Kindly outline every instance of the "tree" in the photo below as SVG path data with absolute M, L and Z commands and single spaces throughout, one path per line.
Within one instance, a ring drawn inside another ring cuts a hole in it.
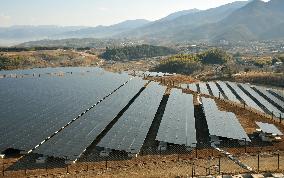
M 105 52 L 99 57 L 101 57 L 107 60 L 113 60 L 117 61 L 124 60 L 133 60 L 137 59 L 154 57 L 159 56 L 163 56 L 177 53 L 176 51 L 170 48 L 160 46 L 144 45 L 141 45 L 137 46 L 128 46 L 120 48 L 109 48 L 107 47 Z
M 210 50 L 209 50 L 202 53 L 197 56 L 201 59 L 201 61 L 202 63 L 207 64 L 221 64 L 221 65 L 226 63 L 233 58 L 224 51 L 220 49 L 215 48 Z

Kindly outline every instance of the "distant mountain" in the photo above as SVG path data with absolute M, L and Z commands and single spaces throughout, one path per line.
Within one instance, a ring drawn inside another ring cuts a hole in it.
M 184 15 L 192 14 L 198 12 L 202 11 L 198 9 L 192 9 L 188 10 L 185 10 L 176 12 L 169 15 L 157 21 L 166 21 L 173 20 Z
M 78 30 L 86 27 L 74 26 L 73 28 L 72 26 L 68 27 L 52 26 L 13 26 L 11 27 L 4 27 L 0 28 L 0 46 L 2 42 L 3 43 L 10 43 L 10 44 L 22 42 L 27 41 L 44 39 L 57 34 L 62 33 L 69 31 Z
M 182 31 L 177 31 L 177 33 L 173 34 L 173 38 L 178 39 L 174 36 L 179 34 L 187 39 L 207 39 L 213 41 L 225 40 L 232 41 L 260 40 L 267 40 L 271 39 L 284 38 L 283 34 L 284 24 L 284 0 L 270 0 L 269 2 L 265 2 L 258 0 L 254 0 L 245 6 L 235 11 L 228 16 L 222 20 L 216 23 L 207 24 L 191 30 L 180 32 Z
M 56 39 L 79 38 L 99 38 L 110 37 L 116 34 L 128 31 L 142 26 L 150 22 L 142 19 L 137 20 L 131 20 L 125 21 L 121 23 L 109 26 L 87 27 L 82 27 L 78 26 L 72 27 L 50 26 L 14 26 L 10 27 L 0 28 L 0 46 L 11 45 L 17 44 L 29 41 L 34 41 L 46 39 Z
M 116 37 L 118 37 L 153 38 L 169 38 L 176 34 L 177 31 L 185 29 L 187 30 L 192 29 L 205 24 L 214 23 L 219 21 L 225 18 L 238 9 L 246 5 L 248 3 L 245 1 L 237 1 L 232 3 L 224 5 L 219 7 L 206 10 L 193 13 L 188 13 L 190 14 L 180 16 L 171 20 L 159 20 L 139 28 L 126 33 L 121 34 Z
M 61 34 L 57 35 L 58 38 L 102 38 L 111 37 L 120 33 L 126 32 L 130 30 L 135 29 L 139 27 L 143 26 L 151 22 L 143 19 L 138 19 L 136 20 L 130 20 L 119 23 L 114 25 L 108 26 L 103 26 L 91 27 L 73 31 L 66 32 Z
M 284 39 L 284 0 L 272 0 L 265 2 L 258 0 L 252 0 L 248 1 L 238 1 L 215 8 L 204 10 L 195 9 L 182 11 L 171 14 L 159 20 L 152 22 L 143 19 L 124 21 L 124 22 L 109 26 L 85 27 L 69 27 L 47 26 L 32 27 L 34 26 L 18 27 L 0 28 L 0 43 L 10 42 L 14 40 L 23 41 L 27 41 L 45 39 L 61 39 L 78 38 L 120 39 L 126 39 L 132 41 L 142 41 L 151 44 L 164 44 L 187 41 L 210 41 L 217 42 L 221 40 L 235 41 L 262 40 L 267 40 Z M 45 43 L 51 43 L 51 41 L 45 41 Z M 72 42 L 77 41 L 73 39 Z

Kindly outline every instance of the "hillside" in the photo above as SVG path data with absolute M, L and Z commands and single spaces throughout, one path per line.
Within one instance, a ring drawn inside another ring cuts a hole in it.
M 279 38 L 283 38 L 283 31 L 280 30 L 284 28 L 284 1 L 278 0 L 272 0 L 268 2 L 264 2 L 259 0 L 254 0 L 245 6 L 235 11 L 231 14 L 219 22 L 206 24 L 194 29 L 188 29 L 188 28 L 176 31 L 177 32 L 172 35 L 172 39 L 181 40 L 187 39 L 188 40 L 204 40 L 217 41 L 222 40 L 235 41 L 258 40 L 267 40 Z
M 160 21 L 158 22 L 164 21 L 168 21 L 173 20 L 179 17 L 190 14 L 192 14 L 202 11 L 198 9 L 189 9 L 191 10 L 186 10 L 180 11 L 170 14 L 167 16 L 157 21 Z
M 108 37 L 108 38 L 121 33 L 126 32 L 130 30 L 135 29 L 139 27 L 143 26 L 151 22 L 143 19 L 138 19 L 136 20 L 130 20 L 119 23 L 114 25 L 108 26 L 103 26 L 91 27 L 73 31 L 69 31 L 64 33 L 59 34 L 55 37 L 62 38 L 104 38 Z
M 40 51 L 31 51 L 9 52 L 0 52 L 0 70 L 22 69 L 31 68 L 55 67 L 64 66 L 64 67 L 71 66 L 86 66 L 97 65 L 99 61 L 97 57 L 97 56 L 86 53 L 74 51 L 72 50 L 46 50 L 42 51 L 38 50 Z
M 137 43 L 130 40 L 110 39 L 105 39 L 87 38 L 70 38 L 72 39 L 52 40 L 45 40 L 26 42 L 15 46 L 18 47 L 22 47 L 26 48 L 35 47 L 59 47 L 78 48 L 84 48 L 88 47 L 93 48 L 104 48 L 107 46 L 121 46 L 130 44 L 134 45 Z
M 159 44 L 163 45 L 188 41 L 211 42 L 218 42 L 221 40 L 225 40 L 233 42 L 244 41 L 278 40 L 284 39 L 284 0 L 271 0 L 267 3 L 260 0 L 253 0 L 251 1 L 238 1 L 218 7 L 206 10 L 193 9 L 176 12 L 153 22 L 142 19 L 124 21 L 120 23 L 108 26 L 86 27 L 69 27 L 47 26 L 40 26 L 36 27 L 30 26 L 21 26 L 5 28 L 0 28 L 0 46 L 9 43 L 11 44 L 26 41 L 47 39 L 51 40 L 77 38 L 90 38 L 103 39 L 100 41 L 106 41 L 111 38 L 121 42 L 127 39 L 131 41 L 139 41 L 142 43 Z M 22 45 L 40 45 L 44 44 L 48 46 L 54 46 L 54 42 L 62 46 L 66 46 L 70 47 L 77 46 L 73 40 L 63 41 L 46 41 L 27 43 Z M 77 40 L 78 46 L 83 47 L 94 47 L 103 45 L 97 45 L 97 40 L 92 43 L 89 39 L 84 42 L 84 40 Z
M 209 50 L 195 55 L 187 54 L 180 54 L 172 56 L 166 59 L 160 61 L 160 63 L 152 70 L 156 71 L 174 73 L 190 75 L 203 70 L 208 65 L 225 65 L 229 63 L 231 61 L 232 57 L 224 51 L 219 49 L 211 49 Z
M 184 15 L 178 17 L 171 20 L 159 20 L 142 27 L 123 34 L 116 36 L 119 37 L 129 37 L 152 38 L 156 39 L 177 37 L 183 38 L 186 36 L 180 36 L 178 32 L 183 29 L 189 30 L 205 24 L 218 22 L 226 17 L 236 10 L 244 6 L 247 2 L 242 1 L 238 2 L 239 1 L 224 5 L 219 7 L 197 12 Z
M 72 26 L 68 27 L 54 26 L 24 26 L 0 27 L 0 46 L 13 45 L 29 41 L 32 41 L 48 39 L 50 40 L 76 38 L 99 38 L 108 37 L 137 28 L 149 23 L 149 21 L 142 19 L 138 19 L 136 20 L 128 20 L 114 25 L 108 26 L 86 27 L 76 26 L 72 27 Z
M 101 57 L 107 60 L 123 61 L 124 60 L 132 60 L 144 58 L 148 58 L 160 56 L 164 56 L 177 53 L 178 52 L 170 48 L 160 46 L 144 45 L 140 45 L 138 46 L 128 46 L 120 48 L 107 48 L 105 52 L 101 55 Z

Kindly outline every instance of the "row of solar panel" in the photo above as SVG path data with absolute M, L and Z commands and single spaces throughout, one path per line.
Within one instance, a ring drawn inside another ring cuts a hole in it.
M 156 83 L 152 82 L 147 87 L 145 91 L 143 91 L 137 99 L 124 114 L 107 134 L 100 142 L 97 146 L 111 149 L 129 152 L 134 153 L 139 153 L 156 113 L 165 91 L 166 87 L 161 86 Z
M 82 118 L 71 125 L 62 131 L 54 137 L 34 151 L 37 153 L 59 157 L 67 155 L 70 159 L 75 160 L 78 156 L 82 154 L 84 150 L 88 147 L 117 115 L 140 90 L 147 82 L 137 78 L 135 78 L 132 80 L 122 88 L 103 101 L 93 109 L 86 113 Z
M 223 98 L 239 103 L 241 102 L 244 103 L 250 107 L 262 112 L 264 112 L 268 114 L 272 114 L 277 117 L 280 117 L 284 115 L 284 102 L 280 92 L 276 92 L 271 90 L 268 90 L 262 87 L 251 86 L 247 84 L 239 84 L 232 82 L 225 82 L 220 81 L 216 82 L 201 83 L 191 84 L 187 84 L 189 85 L 184 84 L 180 87 L 190 89 L 196 92 L 200 92 L 200 93 L 214 96 L 219 98 Z
M 246 139 L 247 141 L 251 141 L 250 140 L 243 128 L 236 117 L 237 116 L 233 113 L 221 111 L 218 108 L 214 100 L 210 98 L 208 98 L 202 97 L 202 103 L 207 123 L 209 131 L 210 136 L 225 137 L 231 139 L 241 140 Z
M 33 148 L 38 144 L 59 130 L 63 126 L 67 124 L 92 105 L 100 100 L 120 86 L 123 83 L 129 80 L 131 76 L 125 75 L 115 74 L 107 72 L 99 75 L 96 72 L 86 76 L 76 75 L 62 78 L 60 77 L 33 78 L 15 79 L 8 78 L 0 80 L 0 97 L 3 102 L 0 103 L 0 151 L 11 148 L 27 151 Z
M 0 81 L 3 88 L 1 88 L 0 94 L 5 101 L 5 105 L 2 104 L 0 108 L 1 116 L 1 123 L 0 150 L 2 151 L 8 148 L 13 148 L 27 151 L 33 149 L 33 152 L 50 156 L 61 157 L 67 157 L 74 160 L 83 153 L 86 148 L 97 138 L 118 114 L 141 89 L 147 81 L 137 78 L 130 81 L 124 86 L 102 101 L 103 98 L 122 84 L 129 80 L 130 76 L 124 74 L 120 75 L 106 72 L 99 70 L 91 75 L 85 76 L 74 75 L 62 78 L 27 78 L 19 80 L 6 78 Z M 151 82 L 130 107 L 126 111 L 98 145 L 103 147 L 112 149 L 138 153 L 149 130 L 166 88 L 159 85 L 155 82 Z M 67 127 L 61 127 L 71 122 L 73 122 Z M 80 119 L 74 119 L 79 115 Z M 98 106 L 93 104 L 99 102 Z M 12 91 L 7 89 L 12 87 Z M 96 107 L 89 108 L 91 105 Z
M 168 100 L 162 120 L 157 135 L 156 140 L 169 143 L 190 146 L 194 146 L 193 144 L 197 142 L 196 137 L 195 120 L 194 113 L 193 96 L 188 94 L 182 93 L 182 90 L 176 89 L 172 89 L 171 93 Z

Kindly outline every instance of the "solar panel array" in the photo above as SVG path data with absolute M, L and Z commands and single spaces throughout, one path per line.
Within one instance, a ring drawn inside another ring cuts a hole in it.
M 170 76 L 174 74 L 159 72 L 151 72 L 147 71 L 144 73 L 146 76 L 153 77 L 157 77 Z
M 185 89 L 189 89 L 195 92 L 199 91 L 197 89 L 197 88 L 196 84 L 183 84 L 182 83 L 181 88 Z
M 283 113 L 275 107 L 261 96 L 248 85 L 246 84 L 238 84 L 241 86 L 248 92 L 264 106 L 269 112 L 268 114 L 271 114 L 273 111 L 273 113 L 276 117 L 280 117 L 280 114 L 284 115 L 283 114 Z
M 76 75 L 61 77 L 22 78 L 5 78 L 0 80 L 0 97 L 2 102 L 0 102 L 0 151 L 11 148 L 27 151 L 31 149 L 65 125 L 71 121 L 88 108 L 103 98 L 118 87 L 123 83 L 130 79 L 130 76 L 111 73 L 99 70 L 86 75 Z
M 75 73 L 79 74 L 77 73 L 95 72 L 101 72 L 105 71 L 101 68 L 93 67 L 58 67 L 54 68 L 37 68 L 22 70 L 0 70 L 0 75 L 30 75 L 37 74 L 35 75 L 41 74 L 41 77 L 47 75 L 45 74 L 60 73 L 68 73 L 72 72 L 73 74 Z
M 253 87 L 260 92 L 275 103 L 275 104 L 282 109 L 280 109 L 283 113 L 284 107 L 284 101 L 282 101 L 278 98 L 274 96 L 274 95 L 269 92 L 270 91 L 262 87 L 255 87 L 257 86 Z
M 196 137 L 195 122 L 194 113 L 193 96 L 191 95 L 182 93 L 182 90 L 176 89 L 172 89 L 170 96 L 168 100 L 164 114 L 157 135 L 156 140 L 169 143 L 189 146 L 193 147 L 196 146 L 192 143 L 196 143 Z
M 219 92 L 219 89 L 216 84 L 217 83 L 212 82 L 208 82 L 208 84 L 212 92 L 213 96 L 214 96 L 218 98 L 219 98 L 219 97 L 223 99 L 224 98 L 221 92 L 220 90 Z
M 240 89 L 236 83 L 231 82 L 227 82 L 228 85 L 232 87 L 241 98 L 246 104 L 247 105 L 250 107 L 262 112 L 264 112 L 255 102 Z
M 138 78 L 134 78 L 124 86 L 107 98 L 84 115 L 80 119 L 76 121 L 68 127 L 64 129 L 59 133 L 48 141 L 42 145 L 37 149 L 33 152 L 50 156 L 59 157 L 63 157 L 67 155 L 70 160 L 75 160 L 98 136 L 106 127 L 117 115 L 128 103 L 139 91 L 147 82 Z
M 219 98 L 219 92 L 220 94 L 220 98 L 224 99 L 224 98 L 237 103 L 245 102 L 247 106 L 248 106 L 262 112 L 269 114 L 273 111 L 275 117 L 283 117 L 284 113 L 284 93 L 279 90 L 269 90 L 262 87 L 256 87 L 251 88 L 250 86 L 243 84 L 240 84 L 232 82 L 226 82 L 218 81 L 216 82 L 211 82 L 203 83 L 203 82 L 192 84 L 181 84 L 181 88 L 185 89 L 189 89 L 193 91 L 203 93 L 201 94 L 211 95 L 215 97 Z M 245 91 L 242 90 L 238 85 L 242 86 L 244 85 Z M 254 88 L 258 91 L 264 95 L 259 94 L 258 92 L 254 91 Z M 258 102 L 262 104 L 263 106 L 259 105 L 258 106 Z M 197 85 L 200 85 L 198 90 Z M 249 94 L 245 93 L 248 92 Z
M 206 83 L 199 83 L 200 93 L 210 95 L 209 92 L 208 88 L 207 87 Z
M 284 98 L 284 91 L 282 90 L 283 91 L 278 90 L 274 89 L 276 90 L 271 90 L 270 92 L 277 94 L 282 100 L 283 102 Z
M 237 119 L 234 113 L 219 111 L 218 107 L 213 99 L 207 98 L 202 97 L 202 99 L 203 107 L 207 122 L 210 135 L 212 135 L 220 137 L 224 137 L 239 140 L 243 140 L 244 138 L 248 141 L 251 141 L 250 140 L 243 128 Z
M 114 150 L 125 151 L 131 153 L 139 153 L 141 148 L 143 144 L 156 113 L 165 91 L 166 87 L 161 86 L 155 82 L 151 82 L 147 87 L 121 117 L 115 125 L 111 129 L 103 138 L 98 144 L 97 146 Z
M 237 98 L 228 87 L 225 82 L 219 81 L 217 82 L 216 82 L 222 89 L 225 95 L 227 96 L 228 100 L 238 103 L 240 103 L 240 102 Z
M 275 134 L 281 136 L 284 134 L 273 124 L 264 123 L 260 122 L 256 122 L 256 123 L 259 127 L 264 133 Z

